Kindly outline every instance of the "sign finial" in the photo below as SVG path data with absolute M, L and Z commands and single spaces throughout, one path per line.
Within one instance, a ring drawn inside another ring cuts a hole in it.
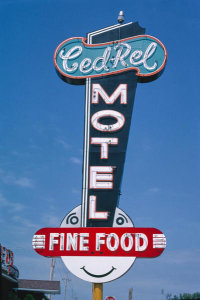
M 119 23 L 123 23 L 124 21 L 124 12 L 122 11 L 120 11 L 118 17 L 118 21 Z

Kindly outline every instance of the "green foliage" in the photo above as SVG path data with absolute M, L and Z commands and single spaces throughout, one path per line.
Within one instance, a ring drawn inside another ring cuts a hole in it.
M 24 300 L 35 300 L 35 297 L 30 294 L 27 294 L 24 298 Z
M 170 294 L 168 294 L 166 299 L 169 300 L 186 300 L 193 299 L 200 300 L 200 293 L 197 292 L 193 294 L 183 293 L 185 294 L 180 294 L 179 296 L 175 295 L 173 296 Z
M 14 292 L 12 292 L 9 294 L 9 298 L 7 299 L 12 300 L 20 300 Z

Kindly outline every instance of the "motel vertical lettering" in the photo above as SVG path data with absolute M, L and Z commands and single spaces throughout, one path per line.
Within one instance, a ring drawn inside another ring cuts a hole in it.
M 117 207 L 120 194 L 120 188 L 127 145 L 130 126 L 135 93 L 137 82 L 135 71 L 128 74 L 121 74 L 109 79 L 97 79 L 90 80 L 90 107 L 89 150 L 88 187 L 87 210 L 87 226 L 106 226 L 112 226 L 116 205 Z
M 125 158 L 135 94 L 138 78 L 136 74 L 136 70 L 133 70 L 107 77 L 88 78 L 86 82 L 85 126 L 84 154 L 83 169 L 83 183 L 82 206 L 82 227 L 112 227 L 116 208 L 118 205 Z M 144 29 L 135 24 L 126 25 L 121 31 L 117 28 L 107 33 L 98 34 L 89 34 L 87 40 L 87 44 L 93 44 L 107 42 L 121 38 L 125 38 L 139 34 L 144 34 Z M 121 45 L 121 56 L 124 50 Z

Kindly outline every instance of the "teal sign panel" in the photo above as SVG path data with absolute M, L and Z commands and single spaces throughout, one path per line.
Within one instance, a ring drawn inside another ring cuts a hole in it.
M 91 78 L 107 76 L 132 70 L 135 70 L 139 81 L 150 81 L 158 77 L 165 67 L 167 56 L 166 50 L 163 44 L 156 38 L 148 35 L 141 35 L 133 37 L 102 44 L 87 44 L 85 38 L 70 38 L 61 43 L 57 48 L 54 55 L 54 64 L 60 76 L 66 81 L 73 84 L 84 84 L 86 78 Z

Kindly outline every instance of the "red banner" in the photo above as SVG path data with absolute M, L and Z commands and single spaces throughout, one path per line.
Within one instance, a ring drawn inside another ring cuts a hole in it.
M 129 256 L 136 257 L 157 257 L 163 252 L 166 246 L 166 239 L 163 233 L 159 230 L 155 228 L 118 228 L 110 227 L 112 228 L 96 227 L 88 227 L 82 228 L 44 228 L 37 231 L 33 238 L 33 247 L 38 254 L 49 257 L 72 256 L 95 256 L 99 257 L 104 256 L 116 256 L 125 257 Z

